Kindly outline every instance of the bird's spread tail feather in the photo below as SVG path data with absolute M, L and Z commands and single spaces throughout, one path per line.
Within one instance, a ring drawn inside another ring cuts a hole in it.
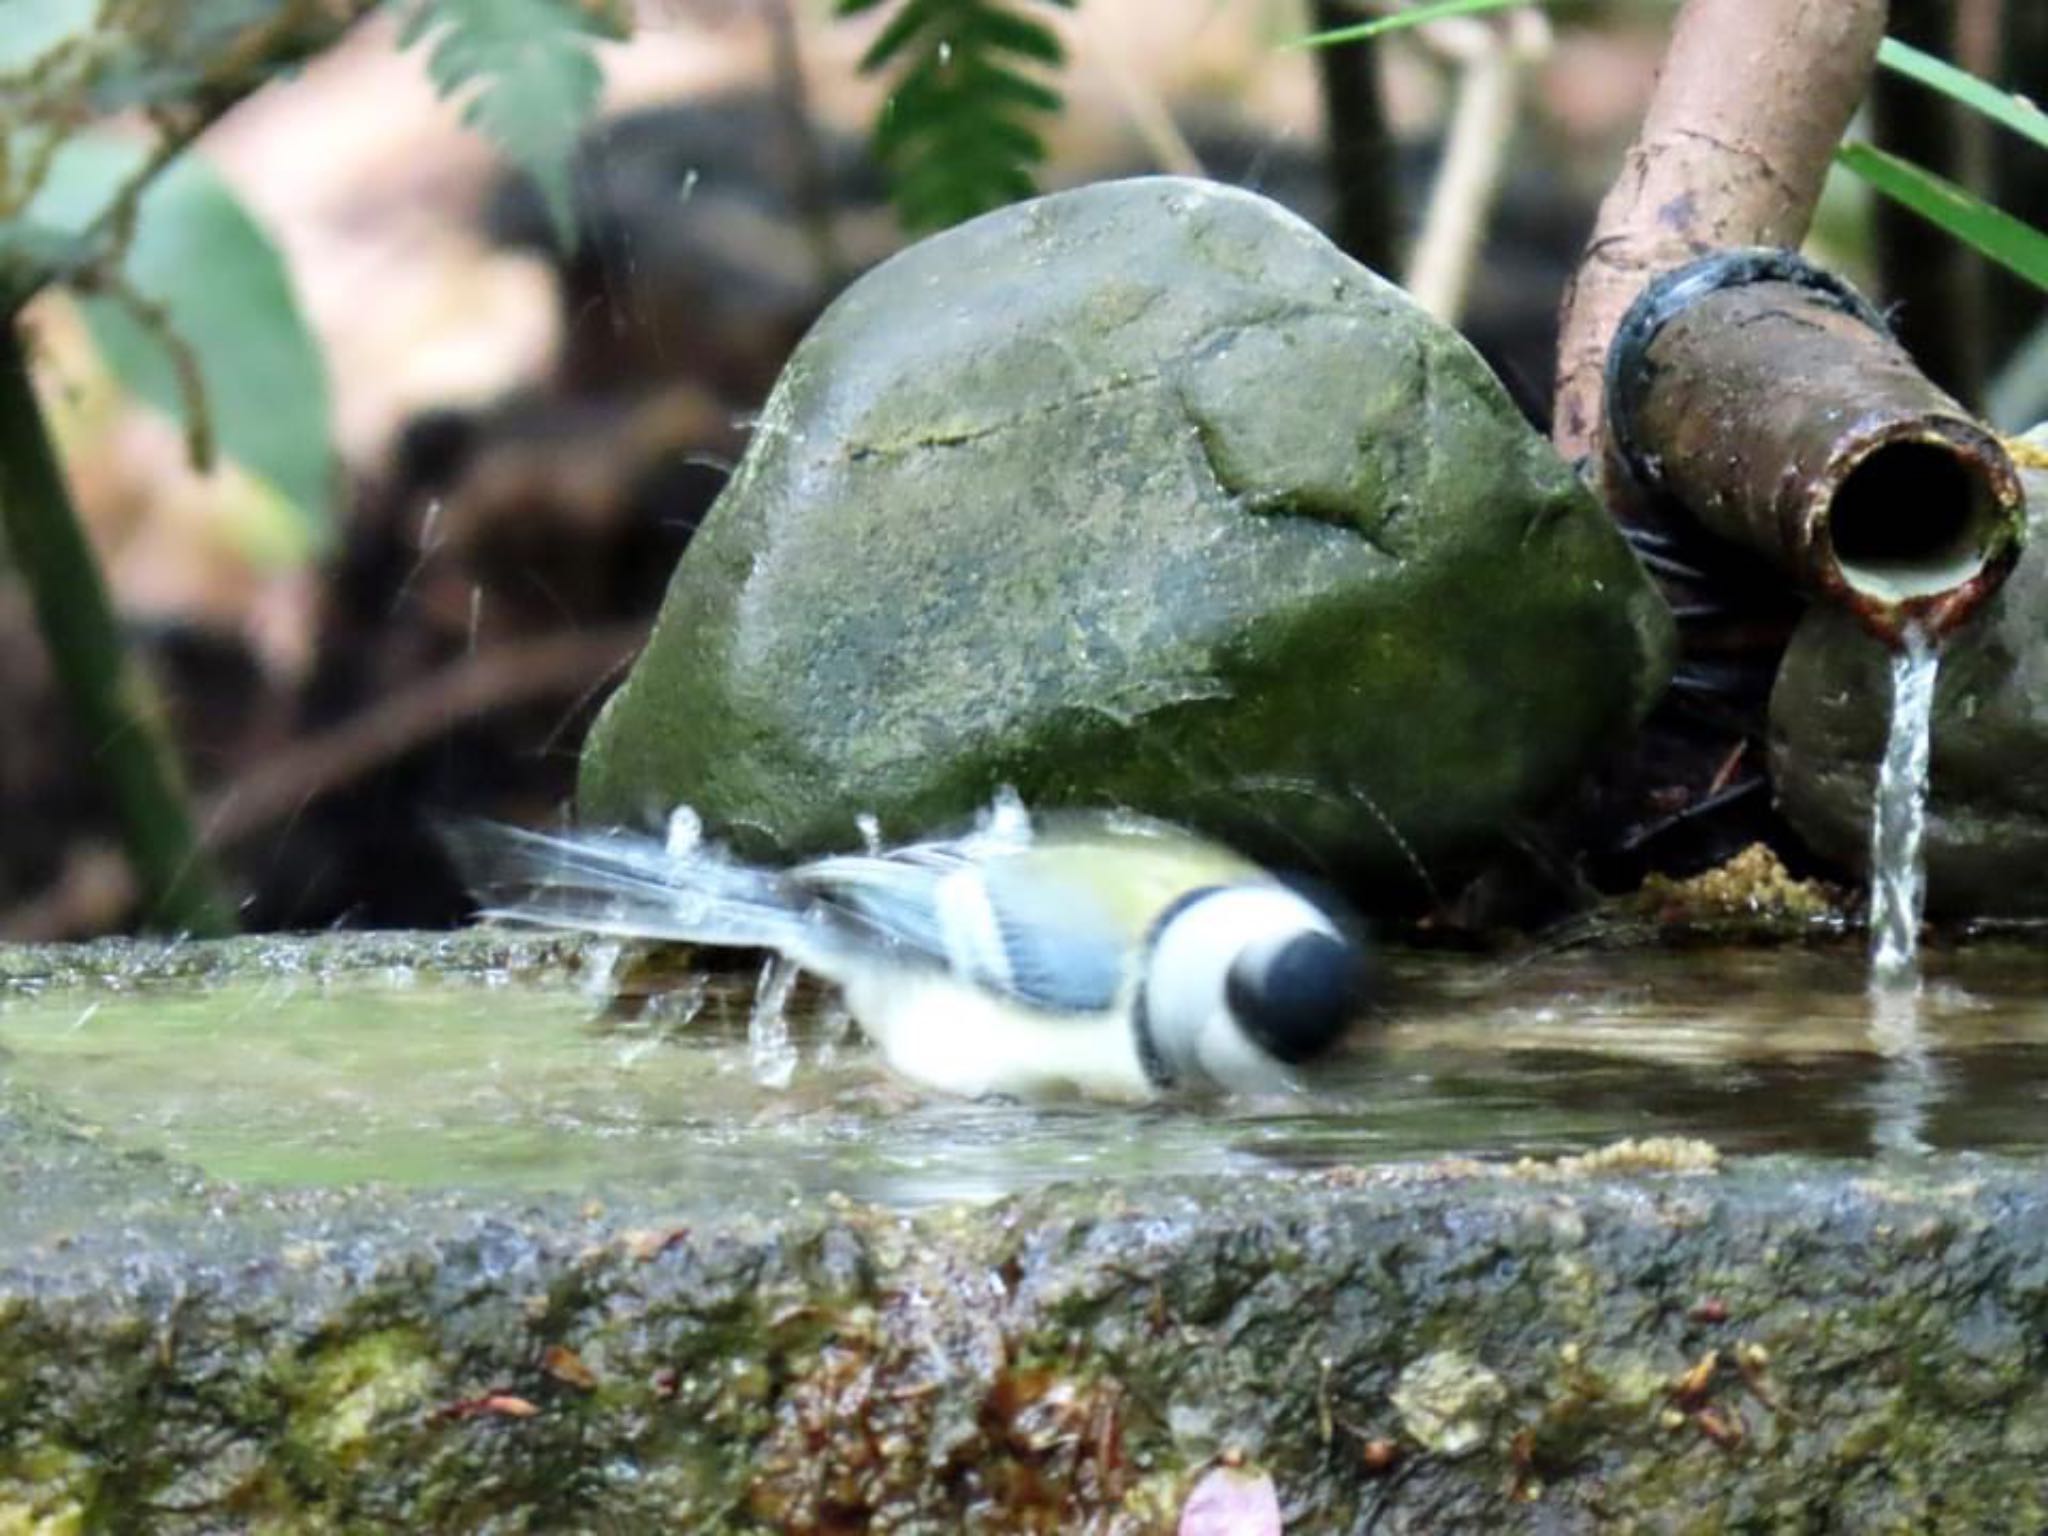
M 805 898 L 774 873 L 737 863 L 707 850 L 675 852 L 658 840 L 626 832 L 547 833 L 467 818 L 439 823 L 438 834 L 485 918 L 619 936 L 801 952 L 812 926 Z

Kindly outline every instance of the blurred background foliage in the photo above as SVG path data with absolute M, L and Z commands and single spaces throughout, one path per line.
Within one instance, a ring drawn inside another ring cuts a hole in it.
M 82 934 L 133 925 L 206 860 L 246 925 L 451 921 L 463 905 L 421 833 L 428 807 L 538 818 L 567 799 L 580 733 L 644 630 L 674 561 L 745 444 L 746 427 L 793 343 L 838 287 L 907 238 L 1041 188 L 1148 170 L 1210 175 L 1276 195 L 1467 330 L 1535 420 L 1546 414 L 1558 298 L 1646 98 L 1672 8 L 1667 0 L 1597 0 L 1441 18 L 1319 51 L 1299 40 L 1399 8 L 1319 0 L 565 0 L 7 0 L 0 40 L 0 293 L 108 603 L 151 702 L 98 721 L 64 698 L 63 657 L 34 623 L 12 474 L 0 585 L 0 935 Z M 2016 427 L 2048 411 L 2034 228 L 2048 204 L 2034 94 L 2048 68 L 2043 8 L 2024 0 L 1901 0 L 1896 51 L 1823 208 L 1813 251 L 1889 301 L 1938 378 Z M 167 758 L 162 794 L 192 807 L 186 836 L 154 878 L 102 769 L 154 731 Z M 1876 208 L 1866 182 L 1938 221 L 1938 246 Z M 1455 143 L 1462 120 L 1488 121 L 1486 145 Z M 124 672 L 107 683 L 114 706 L 139 697 Z M 1918 57 L 1953 58 L 1969 73 L 1947 78 Z

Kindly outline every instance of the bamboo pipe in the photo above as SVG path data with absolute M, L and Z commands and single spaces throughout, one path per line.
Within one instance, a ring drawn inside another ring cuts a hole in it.
M 1663 274 L 1638 296 L 1617 331 L 1606 372 L 1607 432 L 1615 455 L 1639 487 L 1724 538 L 1762 553 L 1815 595 L 1843 606 L 1889 644 L 1911 625 L 1937 635 L 1955 626 L 2001 585 L 2017 557 L 2025 507 L 2017 472 L 1997 438 L 1918 371 L 1874 308 L 1848 284 L 1788 251 L 1755 248 L 1721 252 Z

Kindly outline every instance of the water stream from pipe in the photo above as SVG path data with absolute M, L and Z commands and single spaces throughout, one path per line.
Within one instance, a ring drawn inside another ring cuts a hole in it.
M 1871 983 L 1874 991 L 1915 992 L 1919 986 L 1918 939 L 1924 902 L 1924 867 L 1922 850 L 1929 771 L 1932 710 L 1939 654 L 1921 630 L 1909 628 L 1891 662 L 1892 708 L 1888 739 L 1875 793 L 1871 849 Z
M 1881 1149 L 1906 1152 L 1926 1151 L 1925 1127 L 1940 1087 L 1922 1026 L 1919 936 L 1924 906 L 1925 874 L 1922 848 L 1929 778 L 1932 712 L 1939 653 L 1924 632 L 1909 627 L 1891 661 L 1891 722 L 1875 789 L 1870 857 L 1870 990 L 1872 1043 L 1891 1066 L 1873 1096 L 1874 1139 Z

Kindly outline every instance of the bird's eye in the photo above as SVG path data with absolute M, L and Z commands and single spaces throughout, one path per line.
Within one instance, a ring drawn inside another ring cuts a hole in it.
M 1226 1001 L 1245 1033 L 1281 1062 L 1302 1062 L 1327 1049 L 1362 1010 L 1368 998 L 1369 976 L 1364 954 L 1356 944 L 1325 932 L 1303 932 L 1277 945 L 1252 945 L 1233 962 L 1226 980 Z

